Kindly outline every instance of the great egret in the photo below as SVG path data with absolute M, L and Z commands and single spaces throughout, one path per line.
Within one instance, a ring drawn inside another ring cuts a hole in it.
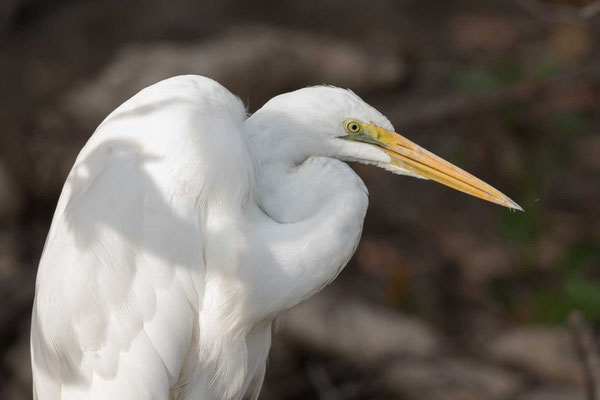
M 499 191 L 395 133 L 388 119 L 349 90 L 326 86 L 305 88 L 273 98 L 249 118 L 241 101 L 217 82 L 197 75 L 170 78 L 144 89 L 107 116 L 80 153 L 68 177 L 59 200 L 39 266 L 32 320 L 31 343 L 34 398 L 39 400 L 104 399 L 239 399 L 246 395 L 257 398 L 263 380 L 274 320 L 330 283 L 351 258 L 359 240 L 368 201 L 365 184 L 344 161 L 373 164 L 395 173 L 434 180 L 472 195 L 518 210 L 519 206 Z

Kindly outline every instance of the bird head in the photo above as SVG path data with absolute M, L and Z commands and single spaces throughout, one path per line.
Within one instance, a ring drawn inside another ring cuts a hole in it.
M 270 100 L 258 113 L 268 113 L 271 119 L 280 119 L 279 127 L 286 127 L 287 134 L 281 139 L 298 154 L 333 157 L 346 161 L 351 161 L 375 165 L 397 174 L 432 180 L 471 195 L 512 209 L 523 210 L 520 206 L 508 197 L 493 187 L 456 166 L 428 151 L 396 132 L 387 118 L 351 91 L 329 86 L 314 86 L 281 95 Z

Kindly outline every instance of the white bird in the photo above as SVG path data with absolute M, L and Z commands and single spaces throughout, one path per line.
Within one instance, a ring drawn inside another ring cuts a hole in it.
M 397 174 L 431 179 L 467 193 L 517 210 L 521 207 L 494 188 L 400 136 L 384 116 L 349 90 L 325 86 L 309 87 L 275 97 L 250 117 L 239 99 L 214 80 L 192 75 L 171 78 L 146 88 L 112 112 L 96 130 L 78 156 L 60 196 L 38 270 L 31 334 L 34 399 L 42 400 L 105 399 L 188 399 L 203 400 L 257 398 L 264 378 L 274 320 L 330 283 L 342 270 L 358 245 L 368 201 L 367 188 L 345 161 L 373 164 Z

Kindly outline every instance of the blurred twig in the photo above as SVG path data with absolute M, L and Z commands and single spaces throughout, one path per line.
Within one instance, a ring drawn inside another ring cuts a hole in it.
M 474 93 L 454 95 L 439 99 L 428 99 L 412 106 L 404 107 L 392 107 L 402 114 L 389 116 L 394 120 L 399 120 L 402 127 L 406 127 L 436 123 L 448 119 L 495 109 L 510 103 L 532 102 L 546 96 L 555 95 L 583 82 L 600 82 L 600 59 L 594 62 L 590 62 L 581 68 L 550 79 L 530 81 L 515 84 L 493 92 L 485 93 Z
M 583 7 L 577 7 L 565 5 L 547 4 L 539 0 L 514 0 L 514 3 L 527 12 L 536 19 L 549 23 L 566 22 L 587 23 L 589 19 L 595 17 L 600 11 L 600 1 L 596 1 Z M 595 28 L 594 23 L 590 27 Z
M 600 400 L 600 354 L 598 351 L 598 347 L 591 329 L 585 322 L 584 318 L 580 312 L 574 312 L 569 316 L 568 323 L 570 334 L 584 373 L 587 399 L 590 400 Z

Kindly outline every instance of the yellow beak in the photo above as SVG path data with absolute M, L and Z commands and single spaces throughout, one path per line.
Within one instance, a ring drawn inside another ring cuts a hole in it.
M 373 125 L 363 124 L 360 134 L 352 139 L 374 144 L 382 148 L 392 158 L 392 164 L 409 171 L 421 177 L 429 179 L 471 195 L 512 209 L 523 210 L 520 206 L 508 197 L 493 187 L 463 170 L 446 161 L 398 134 Z

